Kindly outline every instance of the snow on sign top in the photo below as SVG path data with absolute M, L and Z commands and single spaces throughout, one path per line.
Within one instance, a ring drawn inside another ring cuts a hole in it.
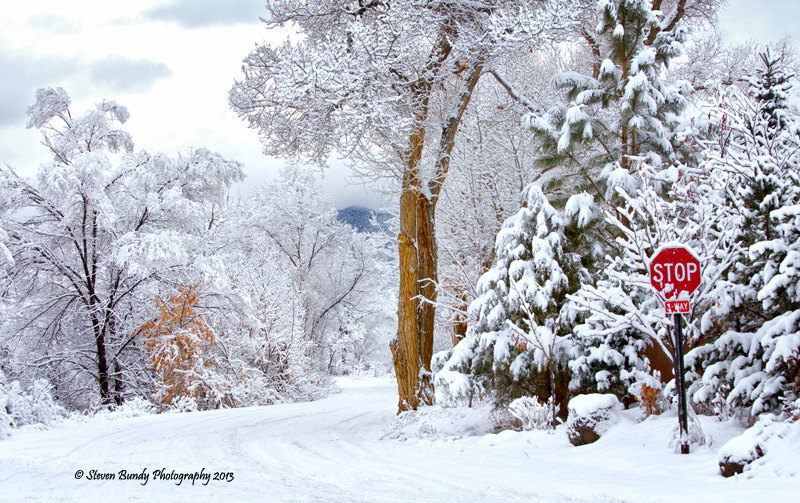
M 696 255 L 689 247 L 676 243 L 668 243 L 660 248 L 653 256 L 649 265 L 651 283 L 654 288 L 668 299 L 678 298 L 688 300 L 688 295 L 700 285 L 701 279 L 700 262 Z

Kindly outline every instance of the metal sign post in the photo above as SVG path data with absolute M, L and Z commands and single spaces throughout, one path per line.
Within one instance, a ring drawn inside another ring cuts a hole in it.
M 684 360 L 683 356 L 684 350 L 684 344 L 682 332 L 682 316 L 679 312 L 675 312 L 674 317 L 675 353 L 676 386 L 678 393 L 679 420 L 680 432 L 681 454 L 689 454 L 688 423 L 688 409 L 685 384 Z
M 679 422 L 681 454 L 689 454 L 688 407 L 685 384 L 684 355 L 684 344 L 682 330 L 682 313 L 690 312 L 690 307 L 689 295 L 699 286 L 701 278 L 700 262 L 694 253 L 687 247 L 678 243 L 671 243 L 660 248 L 654 255 L 650 262 L 650 277 L 652 286 L 667 299 L 664 304 L 666 313 L 673 313 L 674 327 L 674 360 L 676 389 L 678 396 Z

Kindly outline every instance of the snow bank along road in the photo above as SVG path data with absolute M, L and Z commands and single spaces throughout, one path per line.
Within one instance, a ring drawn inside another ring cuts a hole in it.
M 21 431 L 0 443 L 0 501 L 112 501 L 415 502 L 490 502 L 499 501 L 554 502 L 681 501 L 715 502 L 800 501 L 800 477 L 741 479 L 723 479 L 717 473 L 715 449 L 702 448 L 688 457 L 675 454 L 664 445 L 672 421 L 655 422 L 648 428 L 615 428 L 594 445 L 576 448 L 569 445 L 563 430 L 551 435 L 541 432 L 512 432 L 454 440 L 381 440 L 395 416 L 396 386 L 388 380 L 342 381 L 343 392 L 316 402 L 243 409 L 93 421 L 45 431 Z

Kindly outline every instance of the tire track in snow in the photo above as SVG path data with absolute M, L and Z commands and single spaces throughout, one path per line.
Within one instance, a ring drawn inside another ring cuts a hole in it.
M 466 503 L 492 501 L 555 501 L 564 498 L 538 498 L 537 494 L 515 489 L 513 482 L 504 481 L 503 462 L 494 467 L 485 450 L 467 448 L 464 444 L 441 445 L 381 440 L 396 414 L 396 385 L 386 382 L 379 386 L 346 388 L 339 393 L 315 402 L 181 414 L 169 414 L 74 425 L 48 431 L 21 432 L 0 444 L 0 481 L 15 497 L 12 501 L 94 501 L 114 496 L 114 501 L 190 501 L 249 500 L 288 502 L 393 502 L 428 501 Z M 96 469 L 107 472 L 153 470 L 159 468 L 180 471 L 233 471 L 235 482 L 193 486 L 151 481 L 145 486 L 127 482 L 75 480 L 74 471 Z

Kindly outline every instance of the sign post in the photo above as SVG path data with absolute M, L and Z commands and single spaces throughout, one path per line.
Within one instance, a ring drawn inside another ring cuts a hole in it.
M 684 344 L 682 332 L 682 318 L 681 314 L 690 312 L 690 307 L 689 295 L 700 285 L 700 261 L 688 247 L 675 243 L 671 243 L 660 248 L 654 255 L 650 263 L 650 277 L 652 286 L 666 297 L 665 312 L 674 314 L 674 362 L 678 399 L 681 454 L 689 454 L 688 428 L 688 408 L 685 385 L 684 357 Z

